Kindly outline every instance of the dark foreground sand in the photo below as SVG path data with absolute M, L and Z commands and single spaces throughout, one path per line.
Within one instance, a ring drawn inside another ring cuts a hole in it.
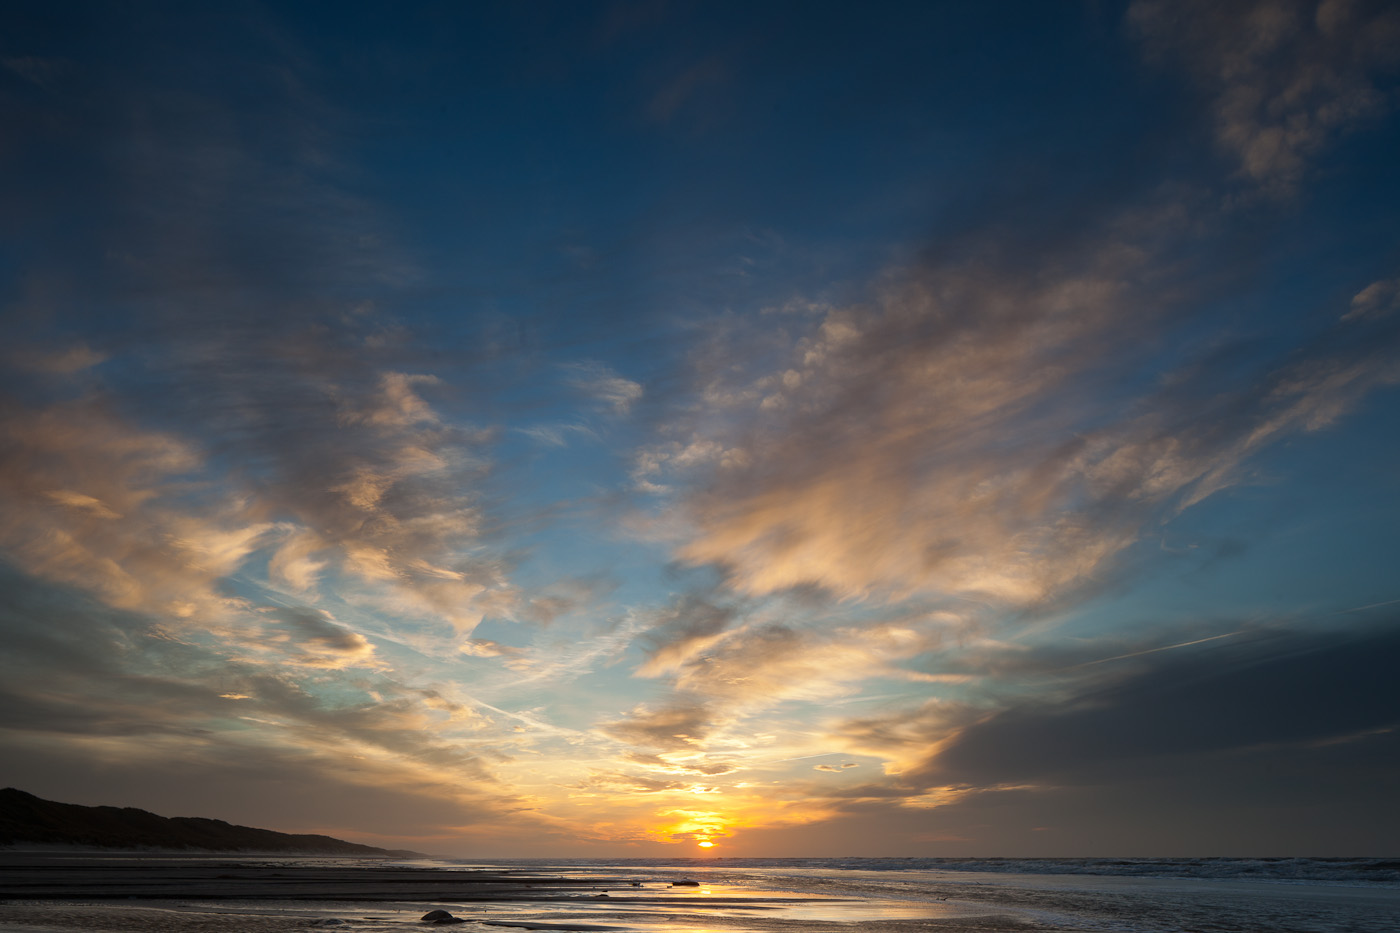
M 55 855 L 50 853 L 0 853 L 0 902 L 18 900 L 197 899 L 371 901 L 498 901 L 556 897 L 630 885 L 630 879 L 573 879 L 520 872 L 486 871 L 446 871 L 388 865 L 377 860 L 326 859 L 323 865 L 305 865 L 306 859 L 190 857 L 153 857 L 147 858 Z
M 508 917 L 489 918 L 490 907 L 536 903 L 541 907 L 598 896 L 611 879 L 572 879 L 524 872 L 450 871 L 396 866 L 376 860 L 323 860 L 235 857 L 123 857 L 45 853 L 0 853 L 0 929 L 12 933 L 31 930 L 154 931 L 158 933 L 226 933 L 231 929 L 253 933 L 288 933 L 320 928 L 363 928 L 365 924 L 413 924 L 436 903 L 481 905 L 467 928 L 515 926 Z M 590 924 L 531 924 L 534 929 L 595 929 Z M 366 905 L 361 917 L 349 917 L 356 905 Z M 631 888 L 630 880 L 616 880 L 615 886 Z
M 51 933 L 55 931 L 100 931 L 104 933 L 125 933 L 129 931 L 148 931 L 152 933 L 227 933 L 230 924 L 227 915 L 145 906 L 77 904 L 62 902 L 49 902 L 41 904 L 0 903 L 0 929 L 9 933 Z M 237 928 L 246 933 L 297 933 L 316 928 L 300 918 L 244 913 L 237 918 Z M 338 924 L 325 927 L 335 930 Z

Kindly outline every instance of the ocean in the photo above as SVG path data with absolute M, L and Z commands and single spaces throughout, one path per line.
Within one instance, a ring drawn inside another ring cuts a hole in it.
M 842 858 L 811 859 L 433 860 L 381 861 L 205 856 L 201 859 L 128 858 L 97 866 L 125 883 L 203 884 L 153 895 L 148 887 L 132 887 L 125 897 L 91 883 L 92 872 L 40 889 L 21 871 L 2 891 L 0 932 L 33 933 L 71 930 L 89 933 L 286 933 L 332 929 L 369 933 L 426 928 L 419 918 L 432 909 L 445 910 L 464 922 L 445 927 L 467 933 L 515 929 L 615 931 L 626 933 L 875 933 L 1030 931 L 1110 931 L 1122 933 L 1394 933 L 1400 930 L 1400 859 L 896 859 Z M 505 879 L 512 889 L 501 894 L 496 883 Z

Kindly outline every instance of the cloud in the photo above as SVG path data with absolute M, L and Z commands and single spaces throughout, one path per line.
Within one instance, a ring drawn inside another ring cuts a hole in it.
M 282 623 L 289 635 L 295 652 L 291 659 L 296 663 L 311 667 L 338 668 L 369 665 L 374 653 L 373 645 L 362 635 L 337 624 L 328 612 L 306 609 L 275 609 L 271 614 Z
M 552 625 L 555 621 L 594 606 L 616 587 L 616 581 L 600 575 L 591 577 L 562 578 L 550 584 L 537 586 L 514 608 L 515 617 L 544 626 Z
M 690 753 L 670 754 L 664 757 L 653 754 L 646 754 L 635 751 L 627 751 L 621 756 L 622 760 L 641 766 L 650 770 L 676 774 L 702 774 L 710 776 L 718 776 L 731 773 L 739 769 L 736 763 L 723 760 L 700 760 Z
M 341 668 L 364 666 L 370 651 L 367 641 L 313 610 L 281 611 L 267 628 L 217 640 L 197 632 L 180 637 L 142 613 L 113 608 L 65 587 L 43 583 L 6 567 L 0 578 L 7 599 L 0 625 L 8 651 L 0 666 L 6 688 L 0 694 L 0 725 L 8 747 L 30 749 L 36 760 L 85 754 L 131 767 L 153 767 L 160 758 L 193 762 L 234 755 L 246 763 L 296 756 L 309 781 L 318 767 L 330 776 L 345 770 L 349 760 L 365 772 L 358 781 L 395 780 L 409 787 L 429 780 L 480 798 L 480 807 L 490 809 L 511 796 L 500 788 L 482 759 L 494 750 L 480 735 L 474 711 L 443 690 L 406 684 L 385 675 L 361 670 L 352 677 Z
M 184 509 L 179 502 L 181 488 L 203 464 L 197 449 L 168 433 L 143 429 L 124 420 L 99 398 L 87 397 L 34 410 L 9 399 L 0 418 L 0 495 L 4 517 L 0 521 L 0 547 L 29 572 L 94 590 L 113 606 L 187 615 L 195 606 L 218 613 L 221 600 L 215 585 L 219 577 L 232 570 L 266 532 L 266 526 L 249 523 L 240 528 L 237 502 L 213 497 L 198 512 Z
M 6 152 L 7 177 L 26 176 L 24 203 L 55 217 L 83 216 L 81 243 L 69 241 L 67 220 L 47 224 L 40 249 L 25 263 L 22 299 L 6 309 L 19 345 L 28 365 L 5 384 L 7 430 L 28 432 L 6 454 L 12 491 L 36 520 L 34 500 L 66 504 L 68 516 L 54 515 L 46 541 L 13 543 L 27 565 L 99 589 L 123 606 L 185 603 L 182 613 L 215 615 L 214 598 L 233 583 L 246 584 L 266 558 L 267 583 L 305 603 L 335 595 L 469 630 L 488 612 L 504 610 L 516 600 L 505 559 L 486 545 L 494 521 L 482 490 L 495 433 L 442 413 L 435 401 L 471 392 L 468 375 L 451 385 L 422 364 L 433 355 L 379 306 L 385 293 L 412 280 L 414 269 L 383 231 L 378 210 L 348 190 L 333 144 L 334 111 L 315 93 L 315 67 L 273 36 L 278 26 L 239 21 L 253 47 L 272 41 L 278 67 L 248 73 L 252 97 L 220 93 L 220 84 L 194 77 L 224 66 L 194 59 L 177 62 L 117 42 L 109 53 L 72 71 L 73 86 L 24 116 L 33 146 L 57 146 L 74 157 L 61 171 L 19 169 L 18 152 Z M 120 326 L 108 329 L 100 352 L 70 338 L 113 302 L 121 305 Z M 49 489 L 17 489 L 17 471 L 39 468 L 54 478 Z M 122 437 L 148 446 L 144 465 Z M 105 529 L 90 520 L 107 514 Z
M 1152 56 L 1182 60 L 1212 100 L 1217 143 L 1237 159 L 1243 176 L 1268 190 L 1287 193 L 1301 180 L 1310 159 L 1336 136 L 1364 119 L 1381 114 L 1390 106 L 1376 73 L 1400 59 L 1400 14 L 1383 4 L 1333 0 L 1314 3 L 1274 0 L 1226 4 L 1169 0 L 1136 0 L 1128 10 L 1127 23 L 1143 40 Z
M 85 344 L 77 344 L 62 350 L 46 353 L 27 353 L 14 355 L 11 362 L 15 366 L 49 374 L 67 376 L 89 369 L 100 364 L 109 358 L 107 354 L 94 350 Z
M 1109 346 L 1143 260 L 1131 248 L 1111 247 L 1090 256 L 1080 270 L 1039 274 L 987 268 L 940 269 L 883 284 L 873 303 L 830 312 L 793 347 L 789 363 L 751 383 L 753 391 L 731 392 L 733 419 L 690 441 L 686 450 L 715 450 L 693 481 L 695 490 L 683 507 L 697 531 L 678 551 L 687 562 L 720 564 L 743 591 L 759 594 L 815 583 L 843 596 L 944 587 L 968 596 L 1030 602 L 1091 572 L 1102 557 L 1120 546 L 1117 534 L 1086 528 L 1064 513 L 1063 464 L 1076 454 L 1072 404 L 1083 401 L 1072 378 Z M 673 471 L 691 465 L 675 455 L 662 460 Z M 1058 395 L 1066 405 L 1058 411 L 1045 404 Z
M 682 692 L 709 697 L 720 707 L 731 712 L 767 708 L 789 700 L 822 701 L 854 692 L 861 681 L 877 676 L 914 679 L 896 664 L 938 646 L 945 621 L 936 615 L 923 624 L 879 623 L 814 631 L 777 623 L 753 623 L 730 633 L 700 649 L 691 650 L 666 669 L 672 683 Z M 653 663 L 640 669 L 638 673 L 654 676 L 662 669 Z
M 1247 843 L 1283 855 L 1305 837 L 1340 854 L 1360 844 L 1384 852 L 1387 829 L 1358 835 L 1342 826 L 1348 821 L 1373 819 L 1386 808 L 1400 729 L 1400 695 L 1385 667 L 1400 637 L 1389 619 L 1362 626 L 1306 625 L 1256 627 L 1227 639 L 1180 641 L 1185 633 L 1163 634 L 1154 642 L 1067 645 L 1060 639 L 1020 653 L 1023 666 L 1018 677 L 1000 677 L 962 703 L 936 701 L 828 723 L 827 742 L 886 760 L 886 780 L 851 786 L 809 781 L 791 789 L 828 814 L 827 830 L 837 838 L 873 826 L 887 851 L 919 851 L 909 834 L 966 837 L 969 856 L 987 846 L 1063 855 L 1065 844 L 1145 853 L 1155 845 L 1226 854 Z M 1034 843 L 1024 834 L 1043 825 L 1070 835 Z M 1278 819 L 1278 812 L 1298 812 L 1301 800 L 1319 824 Z M 1077 659 L 1115 656 L 1111 663 L 1086 665 Z M 760 828 L 755 841 L 775 836 Z
M 768 606 L 720 607 L 692 592 L 655 616 L 662 624 L 647 631 L 650 653 L 635 674 L 665 680 L 670 693 L 655 703 L 640 704 L 620 719 L 599 724 L 598 732 L 633 748 L 621 750 L 621 759 L 661 773 L 721 775 L 747 769 L 782 770 L 784 762 L 839 747 L 855 748 L 823 731 L 813 731 L 798 713 L 790 721 L 773 716 L 785 704 L 823 704 L 858 693 L 863 683 L 879 676 L 898 681 L 925 681 L 938 677 L 901 665 L 935 648 L 961 621 L 943 612 L 904 612 L 894 619 L 839 626 L 815 625 L 800 627 L 771 620 L 790 616 L 794 607 L 782 600 Z M 927 751 L 926 742 L 905 755 L 913 760 Z M 833 770 L 855 767 L 853 761 Z
M 437 616 L 468 632 L 490 605 L 504 605 L 514 599 L 500 564 L 478 548 L 487 518 L 471 488 L 487 467 L 478 452 L 487 437 L 441 423 L 435 411 L 416 391 L 417 386 L 438 384 L 437 379 L 392 372 L 378 374 L 377 385 L 358 391 L 332 371 L 322 375 L 312 371 L 307 385 L 295 387 L 312 414 L 322 408 L 324 418 L 303 418 L 290 435 L 270 396 L 244 411 L 239 429 L 258 447 L 262 466 L 257 502 L 262 509 L 294 520 L 296 530 L 273 557 L 271 568 L 293 591 L 307 587 L 330 565 L 375 589 L 382 605 Z
M 1309 748 L 1400 727 L 1400 693 L 1385 661 L 1400 647 L 1400 630 L 1385 626 L 1335 631 L 1265 631 L 1200 648 L 1147 655 L 1114 676 L 1091 680 L 1067 697 L 1012 705 L 958 731 L 923 767 L 906 775 L 909 780 L 981 786 L 1032 781 L 1098 781 L 1135 761 L 1174 761 L 1173 767 L 1186 767 L 1189 760 L 1222 753 L 1249 754 L 1251 750 L 1282 746 L 1307 756 Z
M 644 391 L 640 383 L 622 377 L 604 364 L 596 362 L 574 364 L 567 368 L 571 371 L 570 384 L 602 403 L 615 415 L 627 415 L 634 403 L 642 398 Z
M 511 824 L 517 827 L 535 824 L 530 815 L 510 811 L 510 801 L 494 797 L 480 786 L 465 794 L 447 783 L 425 781 L 411 770 L 327 753 L 317 748 L 270 748 L 234 740 L 217 743 L 190 736 L 167 742 L 149 735 L 125 744 L 94 737 L 67 743 L 7 732 L 3 738 L 18 757 L 4 768 L 7 783 L 41 789 L 47 798 L 94 805 L 135 806 L 164 815 L 213 817 L 243 825 L 274 826 L 283 831 L 327 834 L 375 845 L 405 846 L 436 852 L 457 844 L 464 827 L 474 827 L 485 835 Z M 90 778 L 95 767 L 102 771 L 99 787 Z
M 11 400 L 4 418 L 5 451 L 0 462 L 0 498 L 6 502 L 6 519 L 0 523 L 0 545 L 31 571 L 101 592 L 112 604 L 189 618 L 200 614 L 208 625 L 229 611 L 221 589 L 257 552 L 266 553 L 271 582 L 314 599 L 314 589 L 332 569 L 366 584 L 381 600 L 427 611 L 470 631 L 488 604 L 513 600 L 498 563 L 470 554 L 481 537 L 484 515 L 461 481 L 480 469 L 460 432 L 439 426 L 431 409 L 410 389 L 414 381 L 389 373 L 367 397 L 358 399 L 341 388 L 325 391 L 325 421 L 301 420 L 295 442 L 277 443 L 287 425 L 274 406 L 244 409 L 237 429 L 254 449 L 262 432 L 272 433 L 251 470 L 229 476 L 210 461 L 200 443 L 135 424 L 121 414 L 117 399 L 91 396 L 34 409 Z M 196 482 L 212 492 L 196 499 L 187 493 Z M 195 380 L 185 390 L 201 390 Z
M 716 605 L 702 595 L 693 593 L 680 596 L 666 609 L 657 612 L 644 638 L 650 645 L 647 661 L 639 668 L 640 675 L 651 676 L 672 669 L 689 656 L 713 643 L 722 632 L 736 620 L 739 611 L 734 607 Z
M 1369 317 L 1381 317 L 1400 310 L 1400 279 L 1378 280 L 1360 291 L 1351 299 L 1349 311 L 1341 317 L 1342 321 L 1351 321 Z
M 827 313 L 765 372 L 746 368 L 738 341 L 724 365 L 698 374 L 712 403 L 702 420 L 674 422 L 688 437 L 651 446 L 639 457 L 641 476 L 681 492 L 663 505 L 679 529 L 674 551 L 684 562 L 720 568 L 730 586 L 753 597 L 814 585 L 842 598 L 897 600 L 924 593 L 1016 608 L 1046 606 L 1097 586 L 1122 552 L 1161 522 L 1247 476 L 1247 461 L 1282 438 L 1328 427 L 1377 389 L 1396 382 L 1395 329 L 1384 320 L 1348 321 L 1323 329 L 1294 353 L 1241 369 L 1237 359 L 1185 346 L 1155 384 L 1142 378 L 1148 347 L 1162 348 L 1194 318 L 1159 281 L 1168 266 L 1162 243 L 1135 247 L 1118 224 L 1111 243 L 1093 238 L 1015 265 L 989 257 L 897 272 L 878 283 L 870 301 Z
M 616 661 L 629 647 L 638 630 L 645 625 L 636 615 L 603 621 L 583 613 L 561 621 L 550 611 L 565 608 L 571 609 L 583 604 L 570 601 L 566 605 L 546 600 L 546 605 L 524 615 L 549 628 L 537 633 L 528 649 L 512 652 L 509 663 L 516 686 L 548 684 L 556 686 L 572 682 Z
M 960 728 L 985 715 L 986 711 L 968 703 L 930 697 L 914 703 L 907 702 L 893 705 L 891 709 L 872 715 L 834 718 L 826 724 L 825 733 L 829 741 L 848 754 L 865 755 L 883 760 L 886 773 L 898 774 L 926 763 L 932 749 L 936 749 Z M 898 790 L 897 797 L 923 793 L 923 787 Z
M 594 430 L 584 425 L 572 424 L 543 424 L 513 429 L 518 432 L 532 438 L 539 444 L 549 447 L 567 447 L 571 436 L 580 436 L 597 440 L 598 436 Z
M 465 641 L 459 646 L 459 650 L 464 654 L 475 657 L 482 657 L 487 658 L 492 657 L 515 656 L 520 654 L 520 650 L 516 648 L 486 639 L 470 639 Z
M 658 779 L 632 775 L 621 772 L 609 772 L 593 771 L 585 781 L 572 785 L 575 790 L 597 791 L 607 794 L 653 794 L 686 790 L 693 786 L 693 782 Z
M 1299 782 L 1313 781 L 1337 746 L 1356 746 L 1358 755 L 1400 729 L 1400 696 L 1386 673 L 1384 661 L 1399 636 L 1388 624 L 1334 630 L 1310 628 L 1259 628 L 1226 640 L 1208 639 L 1121 653 L 1121 647 L 1080 645 L 1086 655 L 1116 654 L 1113 665 L 1064 664 L 1067 656 L 1055 645 L 1017 678 L 980 692 L 976 702 L 924 701 L 921 705 L 828 723 L 828 737 L 850 752 L 884 758 L 890 781 L 833 790 L 812 786 L 813 796 L 855 800 L 887 799 L 914 806 L 970 805 L 976 795 L 1016 788 L 1019 793 L 1046 795 L 1047 807 L 1065 789 L 1140 785 L 1218 769 L 1244 781 L 1273 767 L 1281 756 L 1298 762 Z
M 656 709 L 643 703 L 631 710 L 624 719 L 598 724 L 599 731 L 618 740 L 632 745 L 669 751 L 692 751 L 704 748 L 705 740 L 716 727 L 709 710 L 703 702 L 676 698 L 667 705 Z

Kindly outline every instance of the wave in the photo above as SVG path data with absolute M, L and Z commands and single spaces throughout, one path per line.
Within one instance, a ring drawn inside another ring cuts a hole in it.
M 1121 876 L 1151 878 L 1212 879 L 1334 884 L 1400 886 L 1400 858 L 1318 858 L 1296 857 L 1243 858 L 1223 857 L 1175 858 L 896 858 L 849 857 L 845 858 L 716 858 L 632 859 L 493 860 L 478 864 L 589 869 L 612 867 L 631 869 L 656 868 L 770 869 L 881 872 L 936 872 Z

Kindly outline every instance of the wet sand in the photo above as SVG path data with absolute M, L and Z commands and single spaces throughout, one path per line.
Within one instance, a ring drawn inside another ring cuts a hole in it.
M 846 899 L 726 889 L 718 885 L 672 886 L 670 876 L 647 873 L 575 877 L 512 869 L 444 870 L 373 859 L 188 856 L 118 856 L 42 853 L 0 853 L 0 932 L 19 933 L 156 931 L 160 933 L 288 933 L 326 929 L 369 931 L 419 927 L 422 914 L 439 905 L 468 922 L 443 928 L 462 931 L 517 929 L 590 931 L 685 930 L 760 931 L 876 929 L 866 924 L 825 922 L 814 908 L 839 908 Z
M 418 909 L 395 912 L 329 908 L 323 916 L 289 915 L 272 902 L 260 911 L 256 905 L 222 912 L 194 905 L 173 907 L 55 902 L 23 904 L 0 903 L 0 931 L 7 933 L 204 933 L 320 933 L 325 930 L 352 933 L 396 933 L 409 929 L 442 929 L 466 933 L 506 933 L 513 930 L 552 931 L 611 931 L 615 933 L 856 933 L 1004 933 L 1011 929 L 1032 929 L 1016 919 L 990 913 L 919 919 L 865 921 L 797 920 L 770 916 L 739 917 L 680 912 L 657 913 L 651 917 L 608 911 L 576 917 L 522 915 L 509 919 L 473 915 L 456 909 L 455 914 L 466 922 L 441 927 L 421 922 Z

